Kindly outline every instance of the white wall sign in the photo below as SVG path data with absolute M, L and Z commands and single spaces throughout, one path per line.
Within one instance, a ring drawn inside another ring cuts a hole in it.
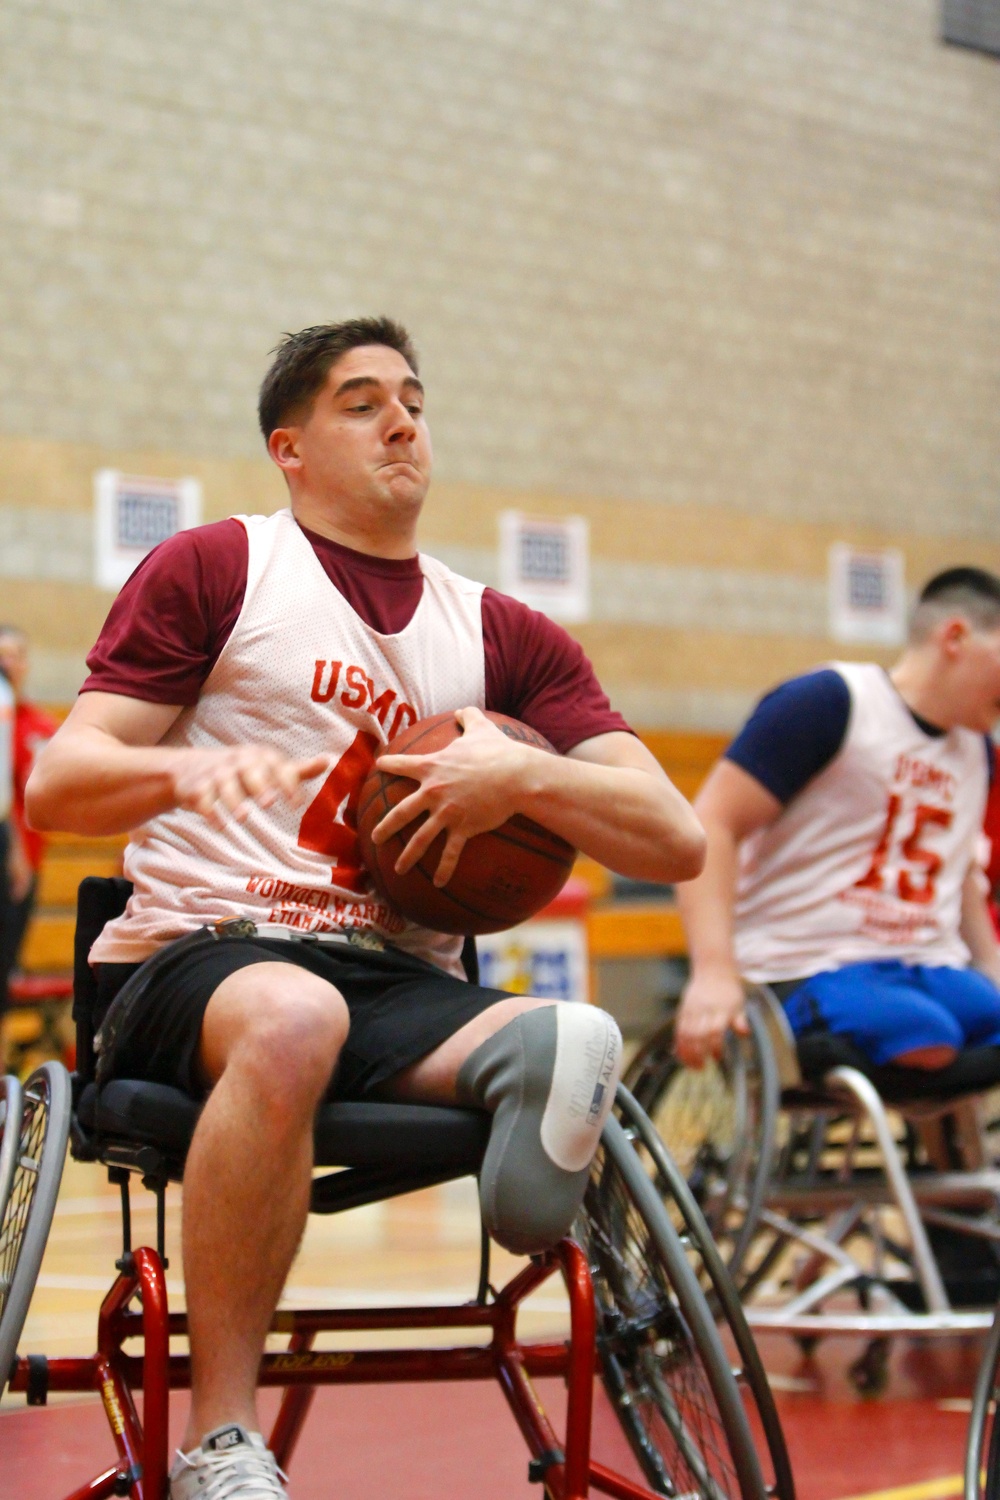
M 95 536 L 94 566 L 95 582 L 98 587 L 118 591 L 138 564 L 154 546 L 180 531 L 201 524 L 202 494 L 200 482 L 195 478 L 165 479 L 127 475 L 111 469 L 103 469 L 94 474 Z
M 865 551 L 840 542 L 829 549 L 829 621 L 831 637 L 837 641 L 860 644 L 900 645 L 906 637 L 907 614 L 903 555 L 897 550 Z
M 503 511 L 499 517 L 499 577 L 501 590 L 556 619 L 572 622 L 584 622 L 589 616 L 590 602 L 589 551 L 589 523 L 583 517 L 551 518 L 532 517 L 515 511 Z
M 582 921 L 571 918 L 543 918 L 532 920 L 505 932 L 476 937 L 481 985 L 546 999 L 587 1002 L 589 994 L 589 974 L 586 926 Z

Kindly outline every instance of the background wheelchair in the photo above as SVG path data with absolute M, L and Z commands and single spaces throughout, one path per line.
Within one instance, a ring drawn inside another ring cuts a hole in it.
M 978 1049 L 938 1077 L 870 1067 L 852 1045 L 825 1034 L 795 1042 L 778 999 L 763 985 L 748 990 L 748 1037 L 728 1036 L 722 1060 L 699 1071 L 684 1068 L 673 1053 L 673 1016 L 643 1045 L 626 1074 L 626 1084 L 648 1114 L 706 1216 L 754 1328 L 788 1333 L 809 1353 L 823 1334 L 859 1333 L 868 1343 L 849 1371 L 857 1389 L 875 1393 L 885 1385 L 891 1339 L 897 1335 L 979 1333 L 989 1327 L 1000 1286 L 1000 1178 L 979 1120 L 977 1094 L 1000 1082 L 1000 1049 Z M 664 1173 L 659 1182 L 669 1209 L 673 1185 Z
M 484 1235 L 478 1292 L 470 1303 L 433 1308 L 278 1311 L 271 1330 L 289 1335 L 287 1350 L 263 1355 L 259 1383 L 285 1388 L 269 1443 L 286 1470 L 318 1385 L 400 1380 L 498 1379 L 530 1452 L 529 1474 L 552 1500 L 576 1500 L 595 1490 L 625 1500 L 662 1496 L 794 1500 L 790 1469 L 769 1389 L 744 1319 L 699 1211 L 680 1180 L 682 1238 L 660 1200 L 652 1176 L 671 1169 L 645 1115 L 624 1089 L 605 1130 L 574 1236 L 526 1264 L 499 1290 L 490 1285 L 488 1241 Z M 175 1089 L 118 1079 L 98 1090 L 93 1079 L 93 984 L 85 956 L 103 923 L 122 910 L 130 888 L 125 881 L 89 879 L 81 885 L 77 920 L 75 1004 L 79 1069 L 72 1081 L 59 1063 L 45 1063 L 22 1087 L 6 1078 L 0 1098 L 0 1381 L 42 1405 L 49 1391 L 100 1391 L 117 1451 L 116 1461 L 73 1493 L 69 1500 L 131 1494 L 134 1500 L 161 1500 L 166 1486 L 169 1391 L 190 1386 L 189 1357 L 170 1352 L 169 1339 L 186 1333 L 186 1317 L 167 1308 L 164 1233 L 166 1184 L 180 1178 L 199 1106 Z M 476 1111 L 411 1105 L 334 1103 L 320 1109 L 316 1129 L 316 1164 L 339 1169 L 314 1181 L 312 1210 L 330 1214 L 476 1172 L 488 1135 L 488 1117 Z M 123 1244 L 117 1275 L 99 1311 L 97 1353 L 83 1359 L 56 1359 L 16 1353 L 54 1209 L 69 1135 L 74 1157 L 104 1163 L 121 1190 Z M 321 1333 L 416 1328 L 479 1328 L 485 1341 L 474 1347 L 341 1351 L 314 1348 Z M 515 1329 L 519 1306 L 541 1283 L 558 1272 L 568 1294 L 570 1331 L 566 1342 L 524 1343 Z M 594 1371 L 599 1372 L 635 1456 L 635 1472 L 624 1473 L 597 1462 L 589 1451 Z M 157 1245 L 132 1247 L 129 1185 L 134 1174 L 157 1196 Z M 532 1376 L 560 1376 L 567 1384 L 566 1432 L 560 1440 L 531 1383 Z M 740 1366 L 733 1369 L 695 1270 L 728 1316 Z M 142 1338 L 142 1355 L 126 1353 L 127 1341 Z M 133 1393 L 144 1395 L 140 1422 Z
M 997 1386 L 1000 1375 L 1000 1309 L 997 1310 L 984 1351 L 973 1392 L 966 1446 L 963 1494 L 965 1500 L 1000 1500 L 1000 1424 L 996 1419 Z

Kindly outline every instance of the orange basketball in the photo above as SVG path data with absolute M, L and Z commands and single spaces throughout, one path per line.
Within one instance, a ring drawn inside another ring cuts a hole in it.
M 410 871 L 398 876 L 393 868 L 406 843 L 427 816 L 425 812 L 378 848 L 371 841 L 371 832 L 391 808 L 413 792 L 418 784 L 410 778 L 381 772 L 377 761 L 363 784 L 358 803 L 357 826 L 361 852 L 377 890 L 391 905 L 412 920 L 437 931 L 466 935 L 492 933 L 515 925 L 536 913 L 556 896 L 571 872 L 576 852 L 565 840 L 524 816 L 516 814 L 495 830 L 476 835 L 466 843 L 450 881 L 442 890 L 432 883 L 446 839 L 442 832 Z M 422 755 L 443 749 L 463 732 L 452 712 L 421 719 L 399 734 L 382 753 Z M 513 718 L 491 712 L 486 715 L 507 736 L 555 754 L 553 747 L 541 734 Z

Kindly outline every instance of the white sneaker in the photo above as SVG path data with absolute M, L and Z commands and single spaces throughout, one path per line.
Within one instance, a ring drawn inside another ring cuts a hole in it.
M 215 1429 L 204 1437 L 200 1447 L 186 1454 L 179 1452 L 169 1477 L 169 1500 L 287 1500 L 287 1493 L 281 1481 L 286 1479 L 260 1433 L 247 1431 L 239 1424 L 229 1424 Z

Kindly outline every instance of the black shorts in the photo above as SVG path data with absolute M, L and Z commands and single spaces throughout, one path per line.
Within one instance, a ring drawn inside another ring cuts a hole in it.
M 229 974 L 252 964 L 278 961 L 302 967 L 333 984 L 344 998 L 350 1014 L 350 1032 L 328 1091 L 328 1098 L 361 1100 L 389 1078 L 425 1056 L 481 1012 L 507 997 L 505 992 L 470 984 L 398 949 L 372 950 L 353 946 L 226 936 L 218 938 L 206 934 L 202 940 L 182 939 L 148 961 L 149 984 L 138 993 L 147 965 L 98 964 L 98 1022 L 126 983 L 135 976 L 136 1001 L 119 1025 L 110 1054 L 101 1058 L 103 1077 L 133 1078 L 169 1084 L 200 1100 L 207 1090 L 196 1060 L 204 1012 L 214 991 Z

